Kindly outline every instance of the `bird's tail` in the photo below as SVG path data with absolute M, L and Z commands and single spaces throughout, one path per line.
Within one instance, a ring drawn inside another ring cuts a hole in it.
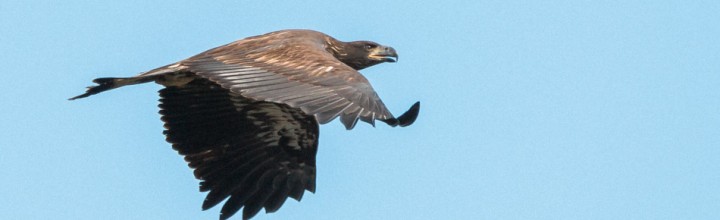
M 119 78 L 114 78 L 110 77 L 106 78 L 98 78 L 93 80 L 93 82 L 99 84 L 97 85 L 88 87 L 87 91 L 83 94 L 71 98 L 68 100 L 73 100 L 83 98 L 109 90 L 117 88 L 128 85 L 132 85 L 137 84 L 149 82 L 155 80 L 155 76 L 135 76 L 137 77 Z

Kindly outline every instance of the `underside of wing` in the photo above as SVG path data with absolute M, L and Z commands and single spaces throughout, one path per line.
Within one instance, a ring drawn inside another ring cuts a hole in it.
M 197 178 L 201 180 L 200 190 L 209 192 L 203 204 L 203 209 L 208 209 L 227 199 L 222 209 L 221 219 L 227 219 L 242 208 L 244 220 L 250 218 L 263 208 L 268 212 L 273 212 L 279 209 L 288 197 L 300 200 L 305 190 L 315 192 L 315 157 L 317 150 L 318 124 L 314 118 L 301 110 L 287 105 L 271 102 L 251 100 L 235 94 L 211 81 L 199 78 L 186 85 L 179 87 L 168 87 L 160 91 L 162 119 L 165 123 L 167 140 L 186 160 Z

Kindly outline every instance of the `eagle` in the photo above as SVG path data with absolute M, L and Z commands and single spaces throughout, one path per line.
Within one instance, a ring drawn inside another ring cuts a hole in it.
M 148 71 L 132 77 L 93 79 L 96 85 L 88 87 L 87 92 L 69 99 L 74 100 L 124 86 L 152 82 L 165 86 L 159 91 L 161 119 L 164 123 L 166 139 L 186 161 L 200 183 L 200 192 L 208 192 L 202 206 L 204 211 L 226 200 L 221 209 L 220 220 L 228 219 L 243 208 L 242 219 L 253 218 L 263 207 L 267 213 L 276 212 L 289 197 L 300 202 L 305 190 L 315 193 L 316 159 L 320 125 L 338 118 L 348 131 L 360 120 L 375 126 L 376 119 L 391 126 L 408 126 L 416 120 L 420 106 L 418 101 L 397 118 L 392 115 L 365 77 L 357 71 L 377 64 L 398 61 L 396 49 L 370 41 L 343 42 L 323 33 L 310 30 L 282 30 L 246 38 L 201 53 L 183 60 Z

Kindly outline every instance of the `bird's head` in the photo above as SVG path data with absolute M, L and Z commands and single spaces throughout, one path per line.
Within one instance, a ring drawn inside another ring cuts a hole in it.
M 347 65 L 357 70 L 360 70 L 384 62 L 395 62 L 398 60 L 398 56 L 396 52 L 392 47 L 384 46 L 374 42 L 368 41 L 354 41 L 352 42 L 343 43 L 342 50 L 340 53 L 336 53 L 335 56 L 341 61 Z

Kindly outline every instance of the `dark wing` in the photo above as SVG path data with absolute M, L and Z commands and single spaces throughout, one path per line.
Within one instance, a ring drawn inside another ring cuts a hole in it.
M 246 39 L 205 52 L 179 63 L 187 70 L 217 83 L 234 92 L 253 99 L 286 104 L 300 109 L 309 115 L 315 115 L 318 121 L 323 124 L 339 117 L 348 130 L 353 128 L 358 119 L 374 124 L 375 119 L 386 121 L 394 119 L 365 77 L 355 70 L 341 62 L 326 50 L 323 37 L 285 37 L 273 36 Z
M 233 94 L 229 91 L 205 79 L 197 79 L 182 87 L 168 87 L 160 91 L 162 119 L 165 123 L 167 140 L 186 160 L 194 171 L 196 178 L 202 180 L 200 190 L 209 192 L 203 204 L 203 209 L 209 209 L 229 197 L 222 208 L 221 219 L 227 219 L 243 207 L 243 220 L 253 216 L 264 207 L 267 212 L 273 212 L 279 209 L 288 197 L 300 200 L 305 190 L 314 192 L 316 171 L 315 162 L 318 141 L 318 125 L 314 118 L 297 109 L 282 104 L 260 101 L 255 101 Z

